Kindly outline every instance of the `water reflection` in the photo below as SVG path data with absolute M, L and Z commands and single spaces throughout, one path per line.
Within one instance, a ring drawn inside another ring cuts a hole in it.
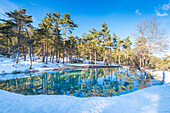
M 41 94 L 52 95 L 50 94 L 57 95 L 73 95 L 79 97 L 103 96 L 102 97 L 108 96 L 112 96 L 124 94 L 135 91 L 135 90 L 143 88 L 150 86 L 151 79 L 150 76 L 145 73 L 133 68 L 127 69 L 129 68 L 95 68 L 91 69 L 88 69 L 80 71 L 60 72 L 47 74 L 43 74 L 38 76 L 34 76 L 30 75 L 30 77 L 24 78 L 18 78 L 10 80 L 0 81 L 0 89 L 3 89 L 12 92 L 14 92 L 26 95 L 36 95 Z

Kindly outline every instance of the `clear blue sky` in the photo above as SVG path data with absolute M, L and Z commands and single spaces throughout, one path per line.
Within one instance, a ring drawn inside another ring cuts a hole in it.
M 150 17 L 154 15 L 162 22 L 162 28 L 164 28 L 167 32 L 169 36 L 170 34 L 170 15 L 169 17 L 170 11 L 170 1 L 168 0 L 1 0 L 0 5 L 0 18 L 4 18 L 4 14 L 3 16 L 4 10 L 8 11 L 21 8 L 26 8 L 28 14 L 33 16 L 34 26 L 38 26 L 38 25 L 44 17 L 46 13 L 51 11 L 53 12 L 60 11 L 62 15 L 63 14 L 69 12 L 71 15 L 71 20 L 72 18 L 75 22 L 75 23 L 79 24 L 79 27 L 74 30 L 73 34 L 79 36 L 81 36 L 83 32 L 87 33 L 90 29 L 94 28 L 100 30 L 101 26 L 105 20 L 108 25 L 109 29 L 111 30 L 111 34 L 116 33 L 119 37 L 124 38 L 125 38 L 130 35 L 131 39 L 133 39 L 136 27 L 136 24 L 143 19 L 146 18 Z

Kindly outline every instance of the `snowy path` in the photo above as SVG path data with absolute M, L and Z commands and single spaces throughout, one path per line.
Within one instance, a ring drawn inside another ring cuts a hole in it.
M 21 113 L 23 112 L 28 113 L 33 112 L 42 113 L 46 112 L 50 113 L 54 112 L 59 113 L 101 113 L 99 112 L 108 113 L 140 113 L 166 113 L 170 112 L 170 84 L 166 84 L 164 85 L 155 86 L 135 91 L 135 92 L 124 95 L 113 97 L 100 97 L 80 98 L 71 96 L 59 95 L 47 95 L 29 96 L 25 96 L 1 90 L 0 91 L 0 112 L 3 113 Z

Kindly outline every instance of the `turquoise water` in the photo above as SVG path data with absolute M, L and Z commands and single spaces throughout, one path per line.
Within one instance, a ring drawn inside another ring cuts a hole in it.
M 32 76 L 30 73 L 29 77 L 23 78 L 17 78 L 9 80 L 1 80 L 0 83 L 0 89 L 6 90 L 10 92 L 13 92 L 26 95 L 37 95 L 41 94 L 46 95 L 71 95 L 79 97 L 86 97 L 99 96 L 103 97 L 110 96 L 114 96 L 129 93 L 137 90 L 140 89 L 151 86 L 151 81 L 152 81 L 151 77 L 143 72 L 139 71 L 138 69 L 130 68 L 131 69 L 125 68 L 90 68 L 92 69 L 77 70 L 61 72 L 49 73 L 50 74 L 44 73 L 42 75 Z

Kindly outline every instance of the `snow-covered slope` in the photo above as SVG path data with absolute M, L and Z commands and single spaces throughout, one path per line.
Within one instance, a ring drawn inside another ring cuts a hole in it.
M 135 92 L 124 95 L 113 97 L 102 97 L 80 98 L 71 96 L 61 95 L 47 95 L 29 96 L 25 96 L 1 90 L 0 91 L 0 112 L 3 113 L 28 113 L 32 112 L 41 113 L 47 112 L 45 113 L 54 113 L 52 112 L 59 113 L 97 113 L 101 112 L 106 113 L 169 113 L 170 111 L 170 84 L 167 84 L 163 85 L 155 86 L 135 91 Z

